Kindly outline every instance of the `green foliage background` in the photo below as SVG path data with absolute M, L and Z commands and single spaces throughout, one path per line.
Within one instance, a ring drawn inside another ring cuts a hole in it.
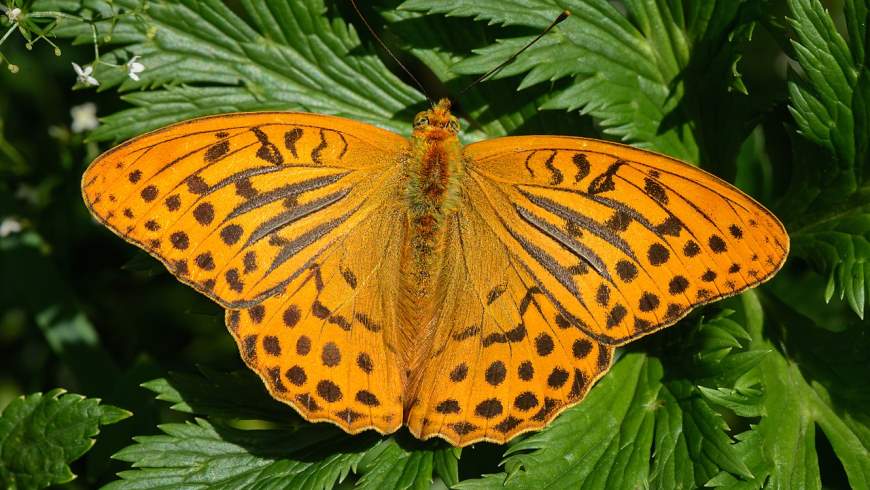
M 695 163 L 735 183 L 774 210 L 790 230 L 793 252 L 784 270 L 764 287 L 701 309 L 672 328 L 624 348 L 612 370 L 580 405 L 564 413 L 547 429 L 504 445 L 478 444 L 460 451 L 437 441 L 422 443 L 405 434 L 348 436 L 330 426 L 308 424 L 269 398 L 255 377 L 243 369 L 218 307 L 175 281 L 154 261 L 91 221 L 79 197 L 79 176 L 89 161 L 113 143 L 172 122 L 206 114 L 259 109 L 302 110 L 347 116 L 407 134 L 412 115 L 427 106 L 426 100 L 365 30 L 347 3 L 321 0 L 7 0 L 6 9 L 21 8 L 15 24 L 4 15 L 0 27 L 11 32 L 0 51 L 19 71 L 0 70 L 0 434 L 0 486 L 34 489 L 61 483 L 76 489 L 108 484 L 108 488 L 552 488 L 870 488 L 870 343 L 865 312 L 870 294 L 870 92 L 868 6 L 865 0 L 498 0 L 379 0 L 362 6 L 380 36 L 425 85 L 431 97 L 452 96 L 466 120 L 466 141 L 509 134 L 565 134 L 622 140 Z M 457 96 L 467 82 L 509 57 L 567 8 L 573 15 L 493 78 Z M 70 108 L 95 101 L 102 125 L 85 134 L 70 131 Z M 97 90 L 76 82 L 70 63 L 92 64 L 100 51 L 93 75 L 101 82 Z M 138 82 L 129 78 L 125 66 L 134 54 L 146 68 Z M 41 33 L 63 50 L 58 57 Z M 59 386 L 83 395 L 63 394 Z

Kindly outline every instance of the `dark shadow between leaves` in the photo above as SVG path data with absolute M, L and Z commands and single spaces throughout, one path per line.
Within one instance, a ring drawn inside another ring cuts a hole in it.
M 233 428 L 218 421 L 209 420 L 223 441 L 242 447 L 247 453 L 264 459 L 281 460 L 295 460 L 308 463 L 317 463 L 337 454 L 362 453 L 368 451 L 380 441 L 380 436 L 372 430 L 352 437 L 336 427 L 325 424 L 305 424 L 297 428 L 249 430 Z
M 376 444 L 381 437 L 372 430 L 357 436 L 351 436 L 336 427 L 326 423 L 309 424 L 295 413 L 292 408 L 271 398 L 258 378 L 249 371 L 218 373 L 201 367 L 201 374 L 172 373 L 164 379 L 171 390 L 160 390 L 168 395 L 173 389 L 193 415 L 205 417 L 224 441 L 241 447 L 254 456 L 270 459 L 292 459 L 311 463 L 316 462 L 336 453 L 364 452 Z M 245 421 L 249 427 L 251 423 L 262 428 L 240 428 L 238 421 Z
M 847 489 L 851 488 L 845 468 L 839 458 L 837 457 L 832 445 L 822 429 L 816 423 L 815 428 L 815 438 L 816 452 L 818 459 L 820 477 L 822 488 L 833 490 L 838 489 Z
M 762 13 L 755 5 L 744 4 L 733 13 L 733 18 L 719 30 L 727 35 L 712 33 L 694 41 L 689 61 L 683 69 L 672 81 L 669 86 L 670 98 L 674 97 L 678 86 L 682 85 L 684 93 L 662 120 L 657 131 L 658 136 L 673 130 L 680 132 L 693 132 L 699 151 L 699 163 L 706 169 L 732 182 L 736 172 L 736 157 L 743 142 L 752 130 L 761 121 L 763 113 L 770 109 L 771 99 L 769 94 L 742 94 L 732 86 L 732 60 L 737 56 L 742 56 L 741 45 L 731 38 L 742 35 L 738 32 L 748 24 L 761 17 Z M 670 105 L 674 101 L 670 100 L 664 106 Z
M 201 368 L 201 375 L 178 373 L 172 373 L 165 380 L 170 390 L 152 387 L 148 389 L 169 394 L 173 390 L 194 415 L 206 417 L 224 441 L 240 446 L 253 455 L 269 459 L 291 459 L 314 463 L 337 453 L 354 453 L 367 451 L 386 438 L 391 438 L 406 451 L 431 451 L 446 448 L 448 443 L 440 440 L 421 441 L 415 438 L 404 428 L 392 435 L 383 436 L 372 430 L 355 435 L 351 435 L 328 423 L 309 423 L 296 414 L 292 408 L 273 399 L 253 373 L 246 371 L 219 373 Z M 258 425 L 262 428 L 240 428 L 239 421 L 245 421 L 247 426 Z
M 535 111 L 532 116 L 524 117 L 521 124 L 509 130 L 510 134 L 545 134 L 588 135 L 594 133 L 590 119 L 579 115 L 577 112 L 551 111 L 542 112 L 529 105 L 529 100 L 538 100 L 543 96 L 571 84 L 568 78 L 549 85 L 542 84 L 526 90 L 526 97 L 516 97 L 515 92 L 521 81 L 520 76 L 499 80 L 491 80 L 476 86 L 467 92 L 461 93 L 476 76 L 461 76 L 444 83 L 430 68 L 403 47 L 411 43 L 418 49 L 430 49 L 463 57 L 469 57 L 475 48 L 492 45 L 493 38 L 487 34 L 496 30 L 471 19 L 438 15 L 422 15 L 394 21 L 385 28 L 379 29 L 382 23 L 376 10 L 366 4 L 359 6 L 370 23 L 377 30 L 377 34 L 399 60 L 423 85 L 427 96 L 433 102 L 445 97 L 453 101 L 453 113 L 470 122 L 465 131 L 482 130 L 482 126 L 507 116 Z M 410 86 L 415 86 L 414 82 L 383 48 L 362 23 L 357 14 L 346 5 L 338 4 L 334 7 L 345 20 L 354 24 L 364 44 L 349 53 L 355 56 L 370 56 L 370 47 L 374 46 L 381 60 L 397 76 Z M 535 36 L 540 30 L 517 26 L 497 28 L 499 37 Z M 429 102 L 422 102 L 408 107 L 394 114 L 393 119 L 410 122 L 416 113 L 429 108 Z M 395 1 L 381 8 L 385 10 L 397 7 L 401 2 Z M 475 119 L 470 115 L 481 112 Z

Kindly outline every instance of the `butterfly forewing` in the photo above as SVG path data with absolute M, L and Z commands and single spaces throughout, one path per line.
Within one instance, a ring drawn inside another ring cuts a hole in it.
M 392 432 L 402 426 L 402 372 L 396 353 L 397 307 L 395 294 L 391 294 L 389 286 L 398 282 L 402 235 L 394 232 L 402 226 L 402 214 L 390 210 L 391 203 L 383 203 L 379 213 L 370 215 L 321 254 L 279 294 L 249 308 L 228 312 L 227 323 L 239 345 L 242 356 L 248 365 L 260 374 L 273 396 L 290 404 L 309 421 L 330 421 L 353 433 L 373 427 L 383 433 Z
M 472 207 L 494 206 L 499 210 L 496 231 L 514 256 L 519 258 L 563 316 L 595 338 L 610 344 L 620 344 L 676 322 L 695 305 L 732 295 L 765 280 L 780 268 L 788 252 L 788 238 L 781 224 L 763 207 L 733 187 L 700 170 L 664 156 L 616 144 L 578 138 L 556 137 L 508 137 L 469 145 L 465 151 L 471 178 L 480 189 L 473 193 Z
M 162 260 L 175 275 L 226 306 L 244 306 L 275 293 L 304 268 L 311 257 L 353 227 L 364 216 L 374 210 L 369 194 L 380 187 L 370 185 L 383 168 L 394 167 L 407 142 L 397 135 L 343 119 L 296 113 L 266 113 L 206 118 L 183 123 L 137 138 L 108 152 L 95 161 L 83 176 L 83 196 L 94 215 L 117 233 Z

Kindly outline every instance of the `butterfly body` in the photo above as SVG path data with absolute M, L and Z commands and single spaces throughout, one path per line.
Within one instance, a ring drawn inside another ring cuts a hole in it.
M 420 113 L 415 117 L 414 128 L 409 143 L 409 152 L 401 161 L 404 171 L 404 189 L 408 216 L 407 245 L 403 258 L 402 294 L 405 331 L 417 333 L 408 338 L 406 362 L 411 372 L 415 372 L 414 366 L 424 361 L 432 335 L 431 328 L 432 318 L 443 300 L 443 290 L 438 287 L 445 281 L 440 273 L 443 269 L 445 237 L 445 222 L 458 208 L 464 177 L 464 164 L 461 145 L 457 137 L 458 123 L 450 111 L 450 102 L 445 98 L 431 109 Z M 406 385 L 412 385 L 413 381 L 409 380 Z
M 82 178 L 84 201 L 99 222 L 164 262 L 170 272 L 226 308 L 226 323 L 246 363 L 261 377 L 270 393 L 311 421 L 328 421 L 353 434 L 370 428 L 388 434 L 406 425 L 417 438 L 441 437 L 460 447 L 481 440 L 504 442 L 521 433 L 542 428 L 565 409 L 579 402 L 610 365 L 615 347 L 671 325 L 696 306 L 735 294 L 769 279 L 782 265 L 788 252 L 788 236 L 775 216 L 745 194 L 704 171 L 661 155 L 613 143 L 574 137 L 544 136 L 506 137 L 460 146 L 457 124 L 445 100 L 416 117 L 411 139 L 345 118 L 303 113 L 253 113 L 216 116 L 180 123 L 142 136 L 106 152 L 91 164 Z
M 413 252 L 412 265 L 414 275 L 426 284 L 433 276 L 434 261 L 439 253 L 443 238 L 443 225 L 445 217 L 456 211 L 464 172 L 461 149 L 457 136 L 458 126 L 454 126 L 456 121 L 449 111 L 449 102 L 445 99 L 434 108 L 417 115 L 414 130 L 409 144 L 410 150 L 408 156 L 402 159 L 406 182 L 406 199 L 411 232 L 410 240 Z

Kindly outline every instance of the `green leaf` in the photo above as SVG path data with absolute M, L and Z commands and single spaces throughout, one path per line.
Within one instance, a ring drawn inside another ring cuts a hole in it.
M 140 62 L 146 66 L 139 83 L 129 79 L 124 69 L 97 65 L 95 76 L 101 81 L 100 90 L 117 87 L 124 92 L 135 88 L 162 87 L 142 94 L 131 94 L 126 98 L 134 107 L 106 117 L 90 138 L 97 140 L 124 139 L 173 122 L 214 113 L 250 110 L 301 110 L 350 117 L 400 132 L 408 132 L 413 107 L 422 107 L 424 99 L 395 76 L 376 57 L 362 49 L 356 31 L 341 19 L 327 17 L 323 0 L 285 1 L 243 1 L 244 13 L 252 20 L 250 25 L 219 0 L 184 0 L 176 2 L 150 2 L 145 9 L 139 0 L 87 1 L 91 11 L 100 13 L 106 19 L 95 22 L 101 39 L 109 35 L 111 42 L 124 46 L 104 55 L 105 61 L 123 65 L 133 55 L 141 56 Z M 90 42 L 91 30 L 87 23 L 71 22 L 54 31 L 58 36 L 75 38 L 79 42 Z M 77 6 L 56 0 L 40 0 L 33 5 L 34 10 L 61 10 Z
M 705 398 L 709 400 L 711 403 L 731 410 L 741 417 L 757 417 L 761 416 L 763 411 L 760 409 L 763 391 L 755 388 L 723 388 L 713 389 L 701 386 L 699 387 Z
M 505 25 L 521 25 L 539 33 L 566 8 L 573 14 L 499 73 L 500 78 L 525 73 L 520 89 L 570 76 L 573 83 L 556 91 L 542 107 L 550 109 L 579 110 L 594 117 L 607 134 L 693 162 L 734 158 L 740 144 L 751 129 L 746 123 L 760 114 L 748 97 L 736 94 L 735 88 L 742 88 L 735 66 L 761 9 L 758 2 L 727 1 L 709 2 L 680 1 L 667 3 L 644 0 L 624 2 L 627 13 L 622 15 L 613 4 L 604 0 L 565 3 L 552 0 L 538 0 L 531 2 L 485 0 L 471 3 L 457 1 L 409 0 L 401 6 L 405 9 L 471 17 Z M 509 58 L 535 36 L 515 36 L 475 52 L 479 53 L 453 66 L 458 73 L 483 73 Z M 706 148 L 702 143 L 713 133 L 717 135 Z M 702 127 L 693 127 L 687 122 L 694 119 L 702 123 Z M 735 120 L 740 121 L 724 131 L 722 125 Z M 712 141 L 723 143 L 714 147 Z
M 663 382 L 664 371 L 660 360 L 633 353 L 623 357 L 580 405 L 565 412 L 547 429 L 511 446 L 506 453 L 506 472 L 460 483 L 457 488 L 467 489 L 490 488 L 498 484 L 510 488 L 544 488 L 552 486 L 562 488 L 697 488 L 722 469 L 747 478 L 752 474 L 736 453 L 726 432 L 728 426 L 686 380 Z
M 271 398 L 262 387 L 262 383 L 249 371 L 227 374 L 205 371 L 204 375 L 178 374 L 148 382 L 144 386 L 157 394 L 158 399 L 172 403 L 172 408 L 182 413 L 204 415 L 191 421 L 160 425 L 162 435 L 136 437 L 135 444 L 120 451 L 113 457 L 133 464 L 136 469 L 120 472 L 120 479 L 106 487 L 112 489 L 143 488 L 184 488 L 200 485 L 216 488 L 240 489 L 273 486 L 280 488 L 327 489 L 349 478 L 351 474 L 361 476 L 356 485 L 362 488 L 428 488 L 436 474 L 446 484 L 458 482 L 458 452 L 441 441 L 420 442 L 405 434 L 383 438 L 371 431 L 357 436 L 348 435 L 332 425 L 307 423 L 293 413 L 291 409 Z
M 402 9 L 390 8 L 381 8 L 379 14 L 389 23 L 378 35 L 394 40 L 398 45 L 393 49 L 403 49 L 421 61 L 444 86 L 443 91 L 444 95 L 461 103 L 456 108 L 467 120 L 461 136 L 466 142 L 511 134 L 594 134 L 589 120 L 575 113 L 570 113 L 560 110 L 542 110 L 541 106 L 552 97 L 550 87 L 537 86 L 522 98 L 515 97 L 515 85 L 509 81 L 499 81 L 467 88 L 470 81 L 450 69 L 469 55 L 473 47 L 490 43 L 492 29 L 466 19 L 440 17 Z
M 808 0 L 789 0 L 792 27 L 796 37 L 792 42 L 798 62 L 803 72 L 803 79 L 794 80 L 788 85 L 792 104 L 790 108 L 802 135 L 827 149 L 836 156 L 836 162 L 846 169 L 854 168 L 856 160 L 856 142 L 855 123 L 852 112 L 852 102 L 861 69 L 855 65 L 863 60 L 853 57 L 845 40 L 837 31 L 833 21 L 819 2 Z M 846 186 L 854 186 L 856 181 L 853 172 L 842 173 Z
M 18 398 L 9 404 L 0 415 L 0 483 L 4 488 L 17 489 L 34 489 L 67 482 L 75 478 L 68 464 L 79 458 L 92 447 L 102 425 L 113 424 L 128 417 L 131 413 L 116 407 L 100 404 L 100 399 L 88 398 L 56 389 L 44 394 L 37 393 Z
M 360 464 L 360 471 L 364 474 L 357 483 L 356 488 L 377 490 L 386 489 L 430 489 L 433 472 L 437 472 L 445 484 L 452 485 L 458 481 L 458 450 L 450 447 L 441 441 L 422 444 L 410 438 L 392 438 L 383 442 L 368 452 Z M 427 446 L 427 450 L 420 450 L 420 446 Z
M 759 326 L 751 328 L 754 348 L 771 349 L 774 353 L 764 358 L 758 371 L 764 390 L 764 396 L 754 398 L 758 405 L 753 409 L 762 414 L 760 422 L 738 436 L 737 450 L 754 475 L 754 479 L 739 481 L 730 474 L 721 473 L 711 480 L 707 485 L 741 489 L 774 488 L 822 488 L 818 458 L 816 454 L 816 426 L 826 436 L 845 471 L 852 488 L 867 488 L 870 483 L 870 434 L 866 409 L 870 396 L 865 375 L 870 345 L 865 334 L 858 329 L 835 334 L 817 328 L 783 304 L 773 309 L 789 333 L 786 350 L 797 358 L 792 361 L 774 348 Z M 745 294 L 741 298 L 752 307 L 758 308 L 756 294 Z
M 233 489 L 260 488 L 265 485 L 287 488 L 326 489 L 345 479 L 361 460 L 365 450 L 373 444 L 373 438 L 358 438 L 356 444 L 352 446 L 343 441 L 346 437 L 338 430 L 325 430 L 321 426 L 309 425 L 299 430 L 243 430 L 197 418 L 194 422 L 165 424 L 158 426 L 164 435 L 135 437 L 136 443 L 115 454 L 116 459 L 132 463 L 138 469 L 120 472 L 120 479 L 105 487 L 109 489 L 148 488 L 188 488 L 192 486 Z M 341 450 L 334 447 L 343 442 Z
M 783 207 L 789 212 L 793 255 L 806 260 L 828 277 L 827 301 L 835 295 L 847 302 L 854 312 L 863 319 L 865 305 L 870 297 L 870 286 L 864 278 L 870 277 L 870 160 L 870 71 L 866 65 L 866 26 L 870 16 L 866 2 L 847 0 L 845 10 L 849 41 L 844 40 L 819 2 L 810 0 L 789 0 L 795 57 L 802 71 L 789 82 L 790 109 L 800 135 L 816 148 L 797 153 L 796 169 L 790 193 Z
M 294 412 L 272 398 L 264 395 L 263 387 L 254 373 L 249 370 L 227 373 L 220 373 L 202 368 L 202 375 L 174 373 L 168 378 L 160 378 L 142 384 L 143 387 L 155 393 L 158 400 L 172 403 L 171 408 L 179 412 L 230 419 L 256 419 L 288 424 L 294 420 Z
M 792 256 L 803 258 L 813 265 L 815 269 L 827 274 L 828 287 L 825 293 L 825 300 L 830 301 L 835 295 L 841 300 L 845 300 L 851 309 L 863 320 L 866 302 L 870 296 L 870 286 L 864 278 L 870 279 L 870 186 L 854 195 L 852 199 L 844 204 L 848 209 L 839 209 L 828 216 L 804 227 L 799 228 L 792 233 Z

